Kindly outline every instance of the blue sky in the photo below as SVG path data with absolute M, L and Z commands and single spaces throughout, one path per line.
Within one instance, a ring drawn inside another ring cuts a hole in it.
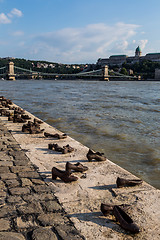
M 98 58 L 105 58 L 117 54 L 126 54 L 132 57 L 135 53 L 135 48 L 139 45 L 142 51 L 142 55 L 154 52 L 160 52 L 160 0 L 80 0 L 0 0 L 0 57 L 9 57 L 23 58 L 33 60 L 43 60 L 62 63 L 96 63 Z

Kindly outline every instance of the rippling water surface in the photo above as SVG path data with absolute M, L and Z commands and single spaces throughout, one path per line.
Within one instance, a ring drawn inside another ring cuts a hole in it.
M 18 80 L 14 82 L 10 81 L 0 81 L 0 94 L 12 100 L 18 105 L 34 114 L 51 125 L 68 134 L 85 145 L 97 151 L 104 152 L 107 158 L 141 178 L 156 187 L 160 188 L 160 101 L 160 82 L 113 82 L 85 81 L 56 81 L 42 80 L 38 81 L 34 80 Z

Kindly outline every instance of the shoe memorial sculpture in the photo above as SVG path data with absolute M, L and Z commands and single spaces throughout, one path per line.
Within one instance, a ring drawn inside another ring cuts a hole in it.
M 61 134 L 61 135 L 57 133 L 56 134 L 52 134 L 50 133 L 44 132 L 44 136 L 47 137 L 52 138 L 63 139 L 67 138 L 67 134 Z
M 76 172 L 83 172 L 88 170 L 88 168 L 89 167 L 85 166 L 79 162 L 78 162 L 75 164 L 73 164 L 69 162 L 67 162 L 66 165 L 66 170 L 67 172 L 71 172 L 73 170 Z
M 54 144 L 50 143 L 48 145 L 48 149 L 53 150 L 59 152 L 61 152 L 63 154 L 69 153 L 75 151 L 73 150 L 75 149 L 68 145 L 70 144 L 68 144 L 65 146 L 61 147 L 57 144 L 52 143 Z
M 135 179 L 129 180 L 131 179 L 126 179 L 118 177 L 116 181 L 117 187 L 119 188 L 123 187 L 132 186 L 130 187 L 142 184 L 143 181 L 140 179 Z
M 124 208 L 130 206 L 130 205 L 121 204 L 123 205 L 117 205 L 103 204 L 102 202 L 101 207 L 101 211 L 105 217 L 106 216 L 110 214 L 111 214 L 115 216 L 117 222 L 119 222 L 120 226 L 124 229 L 133 233 L 137 233 L 141 231 L 140 230 L 138 226 L 131 218 L 122 208 L 122 207 Z
M 114 206 L 113 209 L 113 214 L 115 217 L 117 222 L 119 222 L 120 226 L 124 229 L 133 233 L 139 233 L 140 231 L 140 230 L 136 223 L 134 223 L 134 222 L 128 214 L 118 206 Z
M 28 123 L 23 125 L 22 128 L 22 132 L 33 134 L 36 134 L 41 133 L 45 130 L 44 129 L 40 129 L 40 125 L 38 123 L 34 122 L 28 121 Z
M 52 179 L 55 180 L 56 180 L 57 177 L 59 177 L 63 182 L 68 183 L 75 181 L 79 180 L 77 179 L 79 178 L 75 176 L 70 174 L 68 171 L 63 171 L 55 167 L 53 167 L 52 170 Z
M 86 156 L 89 162 L 93 161 L 91 160 L 102 161 L 106 161 L 106 158 L 103 153 L 95 152 L 93 152 L 90 148 Z

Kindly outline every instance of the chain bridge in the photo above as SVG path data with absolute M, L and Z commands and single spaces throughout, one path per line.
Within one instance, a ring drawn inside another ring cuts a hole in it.
M 79 73 L 73 74 L 66 74 L 52 73 L 48 73 L 33 71 L 30 69 L 26 69 L 19 67 L 15 66 L 13 62 L 12 61 L 7 64 L 9 65 L 0 68 L 0 77 L 1 79 L 10 80 L 14 80 L 17 78 L 26 79 L 24 78 L 31 79 L 42 79 L 43 77 L 51 79 L 50 78 L 57 80 L 60 79 L 93 79 L 109 81 L 110 80 L 139 80 L 137 76 L 130 76 L 121 74 L 112 70 L 109 70 L 107 65 L 106 65 L 101 69 L 91 71 L 85 72 L 87 71 L 83 71 Z

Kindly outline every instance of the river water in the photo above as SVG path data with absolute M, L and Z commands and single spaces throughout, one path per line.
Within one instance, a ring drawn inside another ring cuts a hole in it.
M 0 94 L 10 99 L 15 103 L 53 126 L 69 135 L 80 142 L 96 151 L 104 152 L 107 158 L 122 167 L 156 187 L 160 189 L 160 82 L 138 82 L 111 81 L 107 82 L 101 81 L 64 81 L 42 80 L 18 80 L 16 81 L 0 81 Z

